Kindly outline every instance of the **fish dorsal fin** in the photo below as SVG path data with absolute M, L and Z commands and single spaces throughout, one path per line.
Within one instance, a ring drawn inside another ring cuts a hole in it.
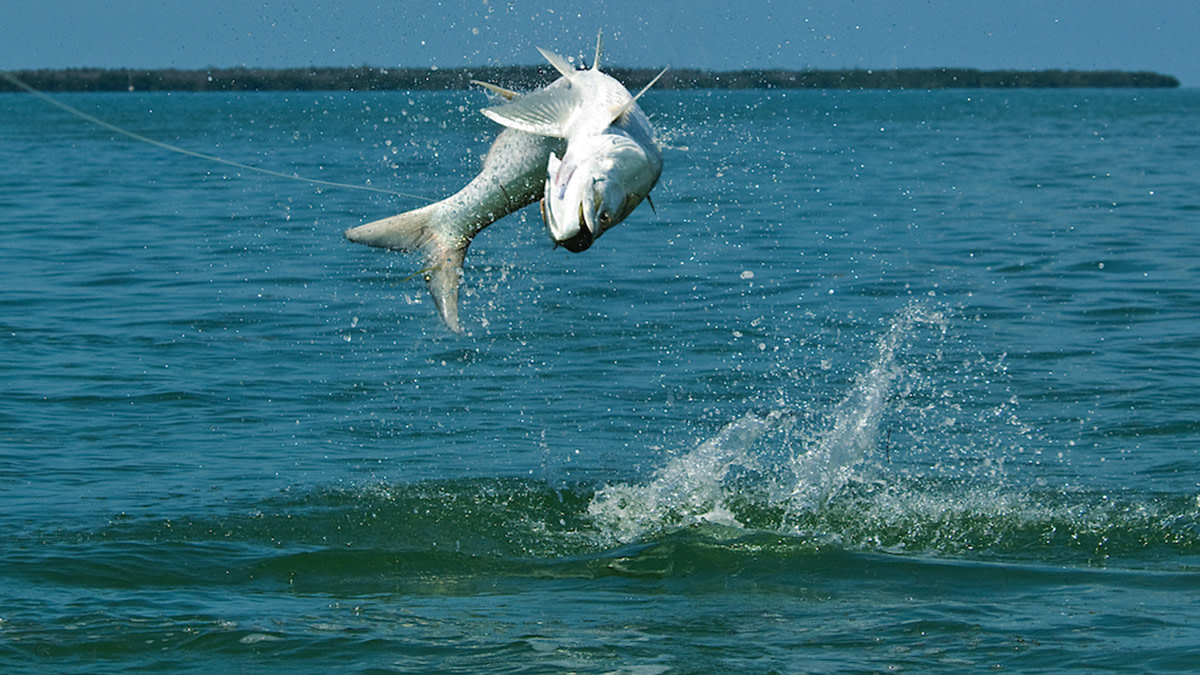
M 646 85 L 634 96 L 628 101 L 614 108 L 612 118 L 614 122 L 618 120 L 630 110 L 631 110 L 641 96 L 647 92 L 667 71 L 669 66 L 661 71 Z
M 602 41 L 602 30 L 598 32 L 595 54 L 591 70 L 595 71 L 599 71 L 601 57 Z
M 562 138 L 566 138 L 568 127 L 573 117 L 580 108 L 578 94 L 574 87 L 558 86 L 537 91 L 524 95 L 510 103 L 482 109 L 482 113 L 490 119 L 507 127 L 538 135 Z
M 520 97 L 520 93 L 493 84 L 477 80 L 471 80 L 470 82 L 475 85 L 480 86 L 494 93 L 499 95 L 507 100 L 514 100 Z
M 577 71 L 562 57 L 555 53 L 539 47 L 538 50 L 547 60 L 561 75 L 569 80 L 573 79 Z

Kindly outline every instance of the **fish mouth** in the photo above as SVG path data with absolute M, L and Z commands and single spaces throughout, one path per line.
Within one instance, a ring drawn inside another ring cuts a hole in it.
M 557 243 L 565 248 L 570 252 L 577 253 L 587 250 L 592 245 L 594 238 L 591 232 L 582 222 L 579 232 L 571 238 Z
M 585 218 L 582 204 L 580 204 L 579 215 L 579 228 L 576 234 L 564 240 L 556 240 L 556 244 L 562 246 L 571 252 L 578 253 L 586 250 L 591 246 L 594 241 L 595 237 Z M 545 216 L 545 209 L 543 206 L 543 215 Z

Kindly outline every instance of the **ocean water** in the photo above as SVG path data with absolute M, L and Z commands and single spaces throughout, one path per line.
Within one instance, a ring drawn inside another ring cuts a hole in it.
M 423 204 L 420 199 L 293 182 L 164 151 L 83 121 L 28 95 L 0 95 L 0 538 L 0 669 L 7 673 L 245 672 L 796 673 L 900 671 L 1185 672 L 1200 664 L 1200 184 L 1200 91 L 650 92 L 643 101 L 663 140 L 666 168 L 653 200 L 581 255 L 553 249 L 534 206 L 483 231 L 468 254 L 460 336 L 441 327 L 411 257 L 346 243 L 343 229 Z M 59 100 L 154 140 L 272 170 L 438 199 L 470 179 L 497 129 L 479 114 L 482 92 L 249 94 L 69 94 Z

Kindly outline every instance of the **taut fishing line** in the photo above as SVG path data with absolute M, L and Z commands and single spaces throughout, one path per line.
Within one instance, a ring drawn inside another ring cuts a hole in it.
M 77 109 L 35 89 L 8 72 L 0 71 L 0 77 L 22 90 L 59 109 L 118 134 L 168 151 L 270 176 L 330 187 L 367 191 L 431 202 L 436 201 L 427 197 L 370 186 L 343 183 L 294 175 L 242 163 L 190 150 L 156 140 L 122 128 Z

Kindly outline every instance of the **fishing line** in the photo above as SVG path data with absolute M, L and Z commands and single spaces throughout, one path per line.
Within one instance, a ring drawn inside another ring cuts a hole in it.
M 379 193 L 431 202 L 437 201 L 427 197 L 370 186 L 343 183 L 299 176 L 250 165 L 186 149 L 150 138 L 122 128 L 77 109 L 35 89 L 8 72 L 0 71 L 0 77 L 22 90 L 59 109 L 118 134 L 168 151 L 270 176 L 325 186 Z

